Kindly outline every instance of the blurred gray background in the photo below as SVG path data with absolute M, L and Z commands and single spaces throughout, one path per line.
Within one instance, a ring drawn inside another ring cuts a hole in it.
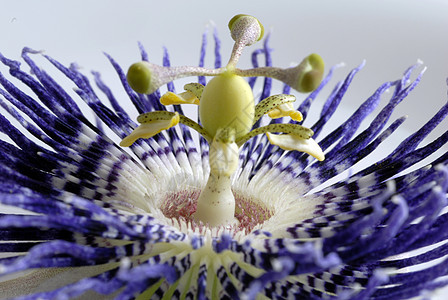
M 334 81 L 322 95 L 327 96 L 334 84 L 365 59 L 368 63 L 354 80 L 341 105 L 340 119 L 344 119 L 350 112 L 375 91 L 378 86 L 385 81 L 398 79 L 406 68 L 421 59 L 428 68 L 420 85 L 398 108 L 394 116 L 410 115 L 403 126 L 405 130 L 414 131 L 427 120 L 447 101 L 448 53 L 447 31 L 448 27 L 448 2 L 443 0 L 349 1 L 250 1 L 144 1 L 140 0 L 120 1 L 116 0 L 74 1 L 23 1 L 3 1 L 0 13 L 0 51 L 7 57 L 19 59 L 21 48 L 26 46 L 41 50 L 66 64 L 75 61 L 88 73 L 92 70 L 101 71 L 104 80 L 115 90 L 117 98 L 125 98 L 114 73 L 102 51 L 108 52 L 125 68 L 140 58 L 136 41 L 141 41 L 148 51 L 152 62 L 161 62 L 163 45 L 169 49 L 173 65 L 197 65 L 202 34 L 207 26 L 210 32 L 214 22 L 222 40 L 222 53 L 224 62 L 228 59 L 232 43 L 227 27 L 228 20 L 235 14 L 242 13 L 254 15 L 263 23 L 267 32 L 271 32 L 271 45 L 274 49 L 273 58 L 275 66 L 287 67 L 313 52 L 320 53 L 328 66 L 343 62 L 347 65 L 336 72 Z M 260 47 L 261 43 L 248 48 L 241 60 L 240 67 L 249 67 L 250 50 Z M 213 66 L 213 42 L 210 37 L 206 65 Z M 445 120 L 431 140 L 447 129 L 448 124 Z M 179 91 L 183 84 L 177 84 Z M 321 107 L 322 101 L 315 106 Z M 383 104 L 388 100 L 384 97 Z M 0 70 L 7 70 L 2 66 Z

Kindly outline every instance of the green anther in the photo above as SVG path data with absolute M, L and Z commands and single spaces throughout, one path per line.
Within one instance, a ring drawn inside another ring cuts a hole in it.
M 150 112 L 141 114 L 137 117 L 137 121 L 141 124 L 149 123 L 154 121 L 163 120 L 168 120 L 172 118 L 176 113 L 167 111 L 153 111 L 155 112 Z
M 257 135 L 266 133 L 270 132 L 271 133 L 275 132 L 279 133 L 292 134 L 300 138 L 304 139 L 308 139 L 312 137 L 314 133 L 311 129 L 297 124 L 284 124 L 278 123 L 280 124 L 272 124 L 254 129 L 244 136 L 237 138 L 235 142 L 239 146 L 243 145 L 246 142 L 253 137 Z
M 120 142 L 120 146 L 124 147 L 128 147 L 132 145 L 136 140 L 142 138 L 146 139 L 150 138 L 164 130 L 172 127 L 178 124 L 180 119 L 178 113 L 160 112 L 152 112 L 140 116 L 140 125 L 136 128 L 127 136 Z
M 172 112 L 166 111 L 154 111 L 156 112 L 143 113 L 137 117 L 137 121 L 142 124 L 149 123 L 160 120 L 169 120 L 178 113 Z M 180 114 L 178 114 L 179 118 L 179 123 L 183 124 L 197 131 L 201 135 L 208 141 L 211 142 L 212 138 L 205 129 L 196 122 L 185 116 Z
M 301 92 L 306 92 L 304 93 L 310 92 L 314 90 L 318 87 L 322 80 L 324 72 L 324 63 L 322 58 L 317 54 L 311 54 L 303 60 L 301 64 L 299 64 L 303 66 L 303 72 L 299 76 L 296 85 L 296 89 Z
M 148 67 L 144 62 L 138 62 L 131 65 L 127 73 L 127 81 L 131 88 L 135 91 L 139 93 L 144 94 L 149 93 L 151 89 L 151 75 L 152 77 L 151 71 Z
M 192 93 L 200 100 L 204 89 L 204 87 L 202 84 L 196 83 L 189 83 L 184 86 L 184 90 L 188 91 Z
M 255 114 L 253 124 L 255 124 L 262 116 L 266 114 L 273 109 L 281 105 L 282 104 L 294 102 L 296 101 L 296 97 L 292 95 L 284 94 L 280 94 L 278 95 L 273 95 L 267 98 L 266 98 L 257 104 L 255 108 Z

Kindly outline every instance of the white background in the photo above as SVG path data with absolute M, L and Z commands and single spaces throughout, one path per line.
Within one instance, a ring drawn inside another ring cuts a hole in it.
M 22 1 L 0 1 L 0 52 L 10 58 L 19 59 L 21 50 L 25 46 L 41 50 L 66 64 L 76 61 L 87 74 L 92 70 L 101 71 L 104 79 L 114 90 L 118 98 L 124 98 L 115 74 L 102 52 L 110 53 L 125 68 L 140 58 L 136 41 L 141 41 L 148 51 L 152 62 L 161 62 L 163 45 L 169 49 L 172 65 L 194 65 L 198 63 L 201 35 L 212 20 L 216 25 L 221 37 L 224 63 L 228 57 L 232 44 L 226 24 L 233 15 L 241 13 L 254 15 L 263 23 L 267 32 L 272 32 L 271 45 L 275 50 L 273 57 L 275 66 L 288 67 L 293 62 L 297 62 L 310 53 L 316 52 L 322 56 L 328 67 L 343 61 L 347 66 L 337 71 L 336 78 L 341 79 L 353 68 L 366 59 L 367 65 L 354 80 L 342 103 L 342 115 L 347 114 L 373 93 L 381 83 L 399 78 L 405 69 L 420 59 L 428 68 L 420 85 L 399 107 L 393 117 L 409 114 L 402 133 L 415 130 L 434 114 L 447 100 L 446 79 L 448 75 L 448 1 L 440 0 L 354 1 L 245 1 L 241 0 L 211 1 L 187 1 L 183 0 L 151 1 L 86 0 L 70 1 Z M 433 139 L 448 128 L 448 123 L 446 119 L 429 139 Z M 248 67 L 250 48 L 242 58 L 241 67 Z M 213 66 L 211 37 L 207 65 Z M 7 69 L 1 66 L 0 71 L 6 73 Z M 398 138 L 391 138 L 393 142 L 398 143 Z M 322 95 L 329 95 L 329 88 Z

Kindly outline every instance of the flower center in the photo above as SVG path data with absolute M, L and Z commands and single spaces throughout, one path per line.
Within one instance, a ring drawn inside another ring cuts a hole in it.
M 204 224 L 195 220 L 192 215 L 196 212 L 197 203 L 201 190 L 192 188 L 192 189 L 166 193 L 161 202 L 159 208 L 165 217 L 172 220 L 172 225 L 182 227 L 183 222 L 194 230 L 198 229 L 200 230 L 204 228 Z M 273 216 L 274 212 L 272 208 L 268 208 L 260 201 L 249 196 L 234 192 L 236 209 L 235 210 L 235 217 L 239 223 L 231 227 L 234 233 L 240 232 L 247 234 Z
M 265 206 L 258 204 L 263 202 L 241 197 L 237 200 L 231 188 L 231 177 L 238 168 L 239 149 L 251 138 L 260 134 L 266 134 L 270 143 L 288 151 L 300 151 L 310 154 L 320 161 L 324 160 L 324 153 L 318 144 L 312 139 L 313 131 L 299 124 L 287 123 L 273 123 L 257 128 L 258 121 L 266 114 L 272 118 L 290 117 L 296 121 L 302 121 L 302 114 L 294 109 L 291 103 L 295 101 L 295 96 L 284 94 L 270 96 L 256 104 L 251 87 L 243 77 L 255 77 L 260 76 L 276 78 L 300 92 L 309 92 L 317 88 L 323 78 L 324 64 L 319 54 L 311 54 L 296 67 L 284 69 L 272 67 L 267 67 L 244 70 L 235 68 L 244 47 L 251 45 L 262 38 L 264 30 L 262 25 L 256 18 L 246 15 L 236 15 L 229 23 L 231 35 L 235 42 L 228 64 L 225 68 L 212 69 L 189 67 L 163 67 L 144 61 L 133 64 L 129 69 L 127 77 L 130 86 L 139 93 L 153 94 L 159 87 L 178 78 L 189 76 L 215 76 L 204 86 L 198 83 L 191 83 L 184 86 L 185 92 L 178 94 L 169 91 L 160 98 L 160 104 L 165 105 L 194 104 L 199 106 L 199 123 L 179 113 L 167 110 L 151 111 L 139 115 L 137 119 L 140 125 L 121 141 L 120 146 L 129 147 L 139 138 L 150 138 L 180 123 L 195 129 L 210 145 L 209 157 L 210 173 L 205 187 L 199 194 L 187 191 L 168 195 L 161 209 L 167 218 L 178 221 L 180 228 L 183 223 L 190 228 L 197 226 L 222 229 L 249 232 L 259 224 L 263 223 L 273 215 Z

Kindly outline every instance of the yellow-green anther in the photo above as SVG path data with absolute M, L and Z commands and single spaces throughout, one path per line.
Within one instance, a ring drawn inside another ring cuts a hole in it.
M 149 138 L 157 134 L 162 131 L 181 123 L 197 131 L 201 135 L 210 143 L 213 139 L 204 128 L 194 121 L 187 117 L 176 112 L 162 111 L 156 111 L 142 114 L 137 117 L 137 121 L 142 124 L 135 129 L 134 129 L 132 133 L 126 137 L 121 141 L 120 146 L 124 147 L 128 147 L 132 145 L 138 138 Z
M 170 105 L 189 104 L 194 104 L 199 105 L 200 102 L 198 98 L 192 93 L 188 91 L 177 94 L 170 92 L 165 93 L 160 99 L 161 104 L 166 105 Z
M 164 105 L 194 104 L 199 105 L 202 92 L 204 88 L 203 84 L 195 83 L 190 83 L 183 86 L 186 91 L 179 94 L 177 94 L 170 92 L 165 93 L 160 99 L 160 102 Z
M 159 133 L 163 130 L 165 130 L 178 124 L 180 119 L 179 113 L 161 112 L 152 112 L 150 113 L 146 113 L 138 117 L 138 122 L 142 124 L 135 129 L 126 137 L 121 141 L 120 146 L 124 147 L 128 147 L 132 145 L 137 139 L 142 138 L 146 139 L 151 137 Z
M 324 63 L 322 58 L 317 54 L 311 54 L 301 62 L 301 64 L 297 67 L 301 69 L 298 76 L 295 89 L 301 92 L 310 92 L 314 90 L 318 87 L 322 80 L 324 72 Z
M 176 112 L 162 111 L 153 111 L 155 112 L 150 112 L 141 114 L 137 117 L 137 121 L 142 124 L 149 123 L 156 121 L 163 120 L 169 120 L 173 118 L 174 116 L 178 116 L 180 115 Z
M 139 93 L 146 94 L 151 91 L 151 81 L 152 73 L 148 65 L 144 62 L 138 62 L 131 65 L 127 73 L 127 81 L 131 88 L 135 91 Z
M 268 112 L 268 116 L 273 119 L 275 119 L 285 117 L 289 117 L 294 120 L 298 122 L 302 121 L 303 120 L 303 116 L 300 112 L 295 110 L 292 104 L 293 103 L 285 103 L 280 105 Z
M 201 98 L 199 109 L 200 120 L 205 130 L 213 137 L 216 135 L 218 129 L 225 128 L 232 128 L 235 132 L 236 138 L 240 138 L 249 132 L 252 126 L 254 117 L 254 99 L 252 91 L 248 83 L 241 77 L 228 73 L 224 73 L 210 80 L 204 89 Z
M 208 141 L 211 142 L 213 139 L 207 131 L 201 126 L 198 123 L 183 115 L 178 114 L 177 112 L 161 111 L 151 112 L 142 114 L 137 117 L 137 121 L 140 123 L 149 123 L 155 120 L 161 119 L 166 120 L 170 119 L 177 115 L 179 119 L 179 123 L 183 124 L 197 131 L 201 135 Z
M 198 83 L 189 83 L 184 86 L 184 90 L 185 90 L 192 93 L 200 100 L 202 95 L 202 93 L 205 87 L 202 84 Z
M 279 135 L 268 133 L 266 133 L 267 137 L 271 144 L 276 145 L 285 150 L 292 151 L 297 151 L 306 153 L 316 158 L 317 160 L 322 161 L 326 158 L 322 150 L 315 140 L 311 138 L 305 139 L 299 136 L 292 134 L 287 134 Z
M 256 105 L 255 110 L 254 123 L 258 121 L 262 116 L 268 113 L 277 107 L 283 104 L 290 103 L 294 102 L 296 99 L 296 97 L 292 95 L 284 94 L 281 94 L 277 95 L 273 95 L 266 98 L 260 102 Z
M 237 146 L 241 146 L 251 138 L 257 135 L 272 132 L 288 134 L 292 134 L 302 139 L 307 139 L 311 138 L 314 134 L 312 130 L 306 127 L 296 124 L 288 124 L 290 123 L 284 124 L 281 123 L 277 124 L 271 124 L 261 127 L 255 129 L 251 131 L 247 134 L 241 137 L 236 139 Z

